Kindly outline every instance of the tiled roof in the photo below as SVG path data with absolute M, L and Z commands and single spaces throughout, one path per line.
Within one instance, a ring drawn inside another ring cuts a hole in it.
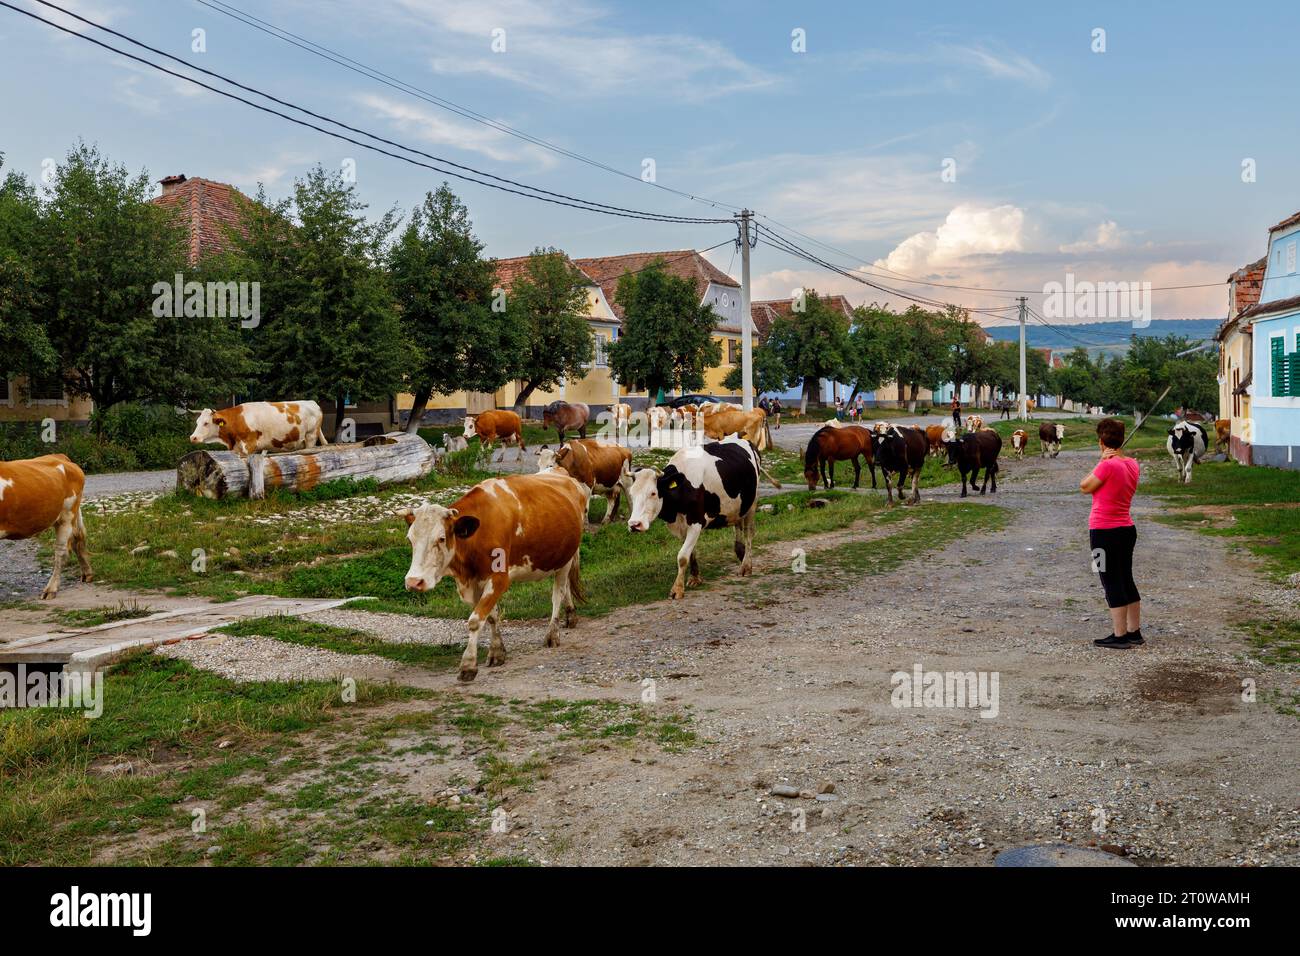
M 496 268 L 497 279 L 503 289 L 509 290 L 515 281 L 525 275 L 530 256 L 521 256 L 493 260 Z M 595 281 L 571 259 L 566 255 L 561 253 L 569 266 L 579 273 L 588 284 L 596 285 Z
M 1300 212 L 1297 212 L 1270 228 L 1270 233 L 1293 226 L 1300 222 Z
M 1232 284 L 1231 288 L 1232 300 L 1230 304 L 1230 314 L 1222 325 L 1216 330 L 1215 339 L 1221 341 L 1237 324 L 1239 318 L 1258 303 L 1267 264 L 1267 255 L 1255 262 L 1241 268 L 1229 276 L 1227 281 Z
M 695 250 L 679 251 L 634 253 L 616 256 L 585 258 L 573 260 L 578 267 L 597 284 L 601 286 L 606 298 L 618 318 L 623 319 L 623 310 L 616 300 L 618 279 L 626 273 L 644 271 L 655 259 L 662 259 L 667 273 L 693 281 L 702 300 L 710 283 L 739 289 L 739 283 L 716 267 Z
M 754 330 L 759 340 L 764 340 L 772 323 L 777 318 L 778 312 L 767 302 L 756 302 L 751 304 L 751 319 Z
M 1294 296 L 1288 298 L 1255 305 L 1239 315 L 1238 319 L 1257 318 L 1300 309 L 1300 296 Z
M 198 177 L 190 178 L 180 175 L 162 179 L 163 193 L 149 201 L 161 207 L 174 210 L 188 227 L 190 238 L 189 257 L 191 265 L 207 255 L 226 250 L 226 227 L 240 228 L 241 217 L 235 196 L 246 197 L 231 185 L 216 182 Z

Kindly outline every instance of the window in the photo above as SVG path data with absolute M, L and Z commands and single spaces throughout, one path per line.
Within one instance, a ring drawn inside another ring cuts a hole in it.
M 1286 245 L 1286 252 L 1287 274 L 1293 274 L 1296 272 L 1297 244 L 1294 239 Z
M 739 342 L 735 339 L 728 339 L 728 363 L 734 365 L 740 363 Z
M 29 396 L 28 401 L 32 404 L 50 404 L 64 402 L 64 392 L 61 372 L 29 377 L 28 388 Z
M 1271 393 L 1272 397 L 1300 397 L 1300 336 L 1297 336 L 1297 349 L 1289 354 L 1285 353 L 1285 339 L 1281 334 L 1270 338 Z
M 608 347 L 610 340 L 609 333 L 597 331 L 595 335 L 595 365 L 599 367 L 606 367 L 608 362 Z
M 13 388 L 10 380 L 6 377 L 0 377 L 0 405 L 13 405 Z

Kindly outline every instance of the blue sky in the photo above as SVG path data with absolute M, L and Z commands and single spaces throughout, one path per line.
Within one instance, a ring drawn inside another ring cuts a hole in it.
M 758 210 L 873 265 L 927 281 L 1033 291 L 1072 272 L 1081 279 L 1151 281 L 1157 286 L 1221 282 L 1230 270 L 1264 254 L 1267 227 L 1300 208 L 1300 141 L 1289 47 L 1300 28 L 1300 9 L 1292 4 L 1252 5 L 1250 14 L 1218 4 L 766 4 L 750 2 L 628 3 L 621 0 L 374 0 L 368 3 L 231 0 L 243 9 L 466 107 L 636 175 L 651 157 L 660 183 Z M 81 137 L 133 170 L 203 176 L 279 196 L 312 165 L 356 160 L 358 190 L 376 213 L 393 205 L 408 209 L 441 180 L 436 174 L 351 147 L 150 71 L 0 8 L 0 81 L 6 94 L 0 141 L 8 166 L 35 176 Z M 692 216 L 715 216 L 716 210 L 573 161 L 399 93 L 266 36 L 191 0 L 59 0 L 60 4 L 205 67 L 394 139 L 510 178 L 608 203 Z M 659 224 L 594 216 L 455 182 L 491 255 L 512 256 L 549 244 L 578 256 L 711 246 L 728 238 L 728 226 Z M 761 243 L 752 263 L 756 297 L 786 295 L 797 285 L 845 293 L 856 303 L 887 296 L 819 270 Z M 1155 294 L 1156 317 L 1219 316 L 1227 305 L 1222 287 Z M 1009 295 L 902 286 L 970 305 L 1005 305 Z M 709 258 L 739 276 L 730 246 Z M 206 53 L 190 52 L 195 28 L 206 30 Z M 1242 161 L 1255 160 L 1256 182 L 1242 182 Z M 1105 29 L 1105 53 L 1092 51 L 1095 28 Z M 505 30 L 505 52 L 492 51 L 493 30 Z M 791 49 L 795 29 L 805 31 L 806 53 Z M 955 160 L 956 181 L 940 177 L 945 159 Z M 11 1 L 58 19 L 33 0 Z

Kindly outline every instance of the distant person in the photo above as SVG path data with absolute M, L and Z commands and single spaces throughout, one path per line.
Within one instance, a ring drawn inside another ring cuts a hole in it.
M 1122 649 L 1145 644 L 1141 631 L 1140 596 L 1133 577 L 1133 556 L 1137 534 L 1130 513 L 1130 506 L 1138 484 L 1140 469 L 1137 461 L 1123 454 L 1121 448 L 1124 441 L 1125 425 L 1117 419 L 1105 418 L 1098 423 L 1097 432 L 1101 454 L 1099 463 L 1080 485 L 1081 492 L 1092 495 L 1089 529 L 1093 568 L 1099 575 L 1113 624 L 1112 634 L 1093 641 L 1097 647 Z
M 1005 418 L 1009 420 L 1011 417 L 1011 413 L 1012 403 L 1007 399 L 1003 398 L 1000 402 L 1001 418 Z
M 835 401 L 835 412 L 837 420 L 843 420 L 844 414 L 844 403 L 841 398 L 837 397 Z
M 782 404 L 779 396 L 773 396 L 768 410 L 769 416 L 773 421 L 775 428 L 779 429 L 781 425 Z
M 960 433 L 961 423 L 961 404 L 958 396 L 955 393 L 951 403 L 951 411 L 954 431 Z
M 770 414 L 770 404 L 768 398 L 765 396 L 759 399 L 758 407 L 762 409 L 766 414 Z

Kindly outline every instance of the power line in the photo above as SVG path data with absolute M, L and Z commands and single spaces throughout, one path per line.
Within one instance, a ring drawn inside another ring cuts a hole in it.
M 449 176 L 506 192 L 559 205 L 622 217 L 674 223 L 731 223 L 733 219 L 683 217 L 607 205 L 521 183 L 429 154 L 351 126 L 232 80 L 220 74 L 195 66 L 119 32 L 106 27 L 45 0 L 36 1 L 68 16 L 202 73 L 297 111 L 394 147 L 497 181 L 489 182 L 413 159 L 333 131 L 244 98 L 115 47 L 1 0 L 0 5 L 156 70 L 296 124 L 366 149 Z M 510 188 L 497 183 L 507 183 L 519 189 Z
M 523 131 L 391 75 L 305 37 L 271 23 L 221 0 L 194 0 L 199 4 L 275 38 L 391 88 L 473 121 L 543 148 L 603 170 L 719 209 L 731 209 L 730 205 L 640 177 Z

